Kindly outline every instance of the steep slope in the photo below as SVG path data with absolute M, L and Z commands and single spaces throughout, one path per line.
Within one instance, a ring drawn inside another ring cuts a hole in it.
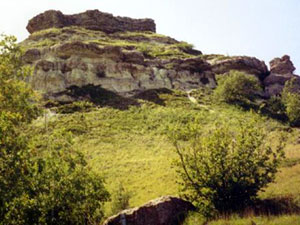
M 140 106 L 133 106 L 128 110 L 121 110 L 107 107 L 90 109 L 90 112 L 78 112 L 70 114 L 56 114 L 49 119 L 48 130 L 51 133 L 61 129 L 74 135 L 75 144 L 87 157 L 91 168 L 104 175 L 110 192 L 114 193 L 121 182 L 132 195 L 130 202 L 130 206 L 138 206 L 152 199 L 165 195 L 178 195 L 178 188 L 176 170 L 172 165 L 172 161 L 177 158 L 174 147 L 169 139 L 170 129 L 175 126 L 181 127 L 192 126 L 195 122 L 205 130 L 214 126 L 223 121 L 227 121 L 232 124 L 232 130 L 241 121 L 249 121 L 256 120 L 258 129 L 265 128 L 270 132 L 270 141 L 276 141 L 278 133 L 284 131 L 289 137 L 288 145 L 286 149 L 287 159 L 282 167 L 275 184 L 270 185 L 266 192 L 260 194 L 265 198 L 289 196 L 297 197 L 300 193 L 296 187 L 299 185 L 300 159 L 299 131 L 293 130 L 282 124 L 252 112 L 248 112 L 233 106 L 216 104 L 207 93 L 202 91 L 192 94 L 196 99 L 208 108 L 200 107 L 190 102 L 185 92 L 158 93 L 158 97 L 165 104 L 159 105 L 149 101 L 139 100 Z M 30 133 L 42 141 L 45 140 L 44 118 L 40 119 L 31 129 Z M 107 213 L 110 214 L 110 205 L 107 205 Z

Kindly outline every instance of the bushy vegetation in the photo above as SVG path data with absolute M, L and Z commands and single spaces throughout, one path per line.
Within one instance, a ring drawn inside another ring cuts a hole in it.
M 257 198 L 257 193 L 269 183 L 273 181 L 279 165 L 279 160 L 283 153 L 282 140 L 275 150 L 268 146 L 265 142 L 267 134 L 261 130 L 259 130 L 251 122 L 244 123 L 241 121 L 234 130 L 227 125 L 218 124 L 207 131 L 198 130 L 197 125 L 187 127 L 183 134 L 175 132 L 173 136 L 177 154 L 180 160 L 176 164 L 179 169 L 179 174 L 182 179 L 182 186 L 183 196 L 197 205 L 200 211 L 206 216 L 211 216 L 217 213 L 225 213 L 239 211 L 251 204 L 253 200 Z M 181 143 L 182 137 L 190 143 Z
M 200 131 L 211 130 L 216 121 L 228 121 L 231 132 L 239 128 L 239 120 L 248 123 L 255 120 L 255 126 L 257 130 L 265 129 L 268 136 L 267 142 L 277 144 L 279 132 L 283 131 L 290 136 L 286 150 L 286 160 L 292 160 L 300 157 L 299 146 L 296 141 L 300 135 L 297 130 L 291 129 L 286 125 L 252 111 L 246 111 L 232 105 L 216 103 L 211 90 L 202 89 L 192 93 L 197 100 L 199 105 L 194 104 L 189 101 L 185 92 L 178 91 L 158 93 L 159 104 L 144 100 L 138 100 L 139 105 L 131 106 L 125 110 L 112 105 L 92 108 L 87 112 L 77 112 L 66 114 L 56 114 L 49 118 L 48 129 L 49 134 L 62 129 L 72 133 L 74 144 L 86 157 L 88 165 L 93 170 L 103 174 L 107 183 L 107 187 L 113 198 L 121 182 L 128 192 L 134 192 L 130 199 L 130 207 L 140 206 L 148 201 L 163 195 L 178 195 L 178 188 L 176 170 L 172 165 L 172 161 L 178 157 L 169 138 L 171 130 L 175 127 L 183 129 L 183 135 L 186 127 L 191 127 L 196 124 Z M 262 199 L 279 197 L 283 195 L 295 198 L 300 194 L 299 190 L 293 187 L 300 185 L 298 177 L 300 166 L 295 159 L 290 166 L 284 165 L 276 176 L 276 182 L 269 185 L 264 192 L 259 192 L 258 196 Z M 44 131 L 44 119 L 34 121 L 28 132 L 43 142 L 47 136 Z M 105 206 L 105 214 L 110 216 L 113 203 L 109 202 Z M 205 104 L 205 108 L 200 106 Z
M 215 91 L 215 95 L 218 100 L 223 101 L 227 103 L 238 103 L 244 105 L 249 105 L 255 98 L 261 89 L 259 81 L 255 76 L 248 75 L 242 72 L 236 71 L 230 71 L 229 74 L 220 75 L 218 79 L 218 85 Z
M 90 224 L 99 223 L 103 216 L 101 205 L 110 197 L 104 186 L 102 177 L 88 170 L 84 156 L 72 146 L 72 135 L 65 130 L 57 130 L 48 134 L 47 122 L 43 130 L 44 139 L 36 139 L 28 133 L 24 132 L 32 121 L 40 115 L 41 111 L 36 103 L 37 99 L 31 88 L 23 80 L 30 74 L 30 70 L 22 66 L 20 58 L 22 54 L 20 48 L 16 45 L 14 37 L 4 36 L 0 42 L 0 123 L 0 224 L 6 225 L 27 224 Z
M 284 87 L 282 94 L 282 101 L 285 107 L 287 115 L 292 126 L 293 125 L 300 125 L 300 94 L 294 91 L 295 88 L 294 88 L 296 80 L 297 79 L 292 79 L 288 81 L 287 81 Z

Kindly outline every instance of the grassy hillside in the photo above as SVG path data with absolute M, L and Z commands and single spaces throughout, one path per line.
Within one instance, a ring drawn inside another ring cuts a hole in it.
M 265 128 L 270 134 L 270 142 L 276 142 L 278 133 L 283 131 L 288 137 L 288 143 L 286 147 L 286 157 L 277 176 L 276 182 L 268 187 L 260 196 L 266 198 L 290 197 L 296 202 L 300 203 L 300 131 L 284 124 L 251 111 L 246 111 L 237 107 L 233 106 L 214 103 L 213 98 L 202 90 L 194 94 L 200 104 L 194 104 L 187 98 L 186 93 L 177 91 L 170 93 L 158 92 L 154 94 L 159 104 L 141 99 L 137 100 L 138 105 L 130 107 L 126 110 L 120 110 L 117 106 L 103 107 L 92 107 L 84 111 L 65 114 L 58 113 L 47 117 L 47 129 L 45 129 L 45 118 L 40 118 L 31 126 L 31 133 L 42 141 L 47 135 L 55 130 L 62 129 L 73 133 L 75 145 L 87 157 L 91 170 L 95 170 L 105 177 L 108 190 L 113 194 L 121 182 L 132 195 L 130 202 L 131 207 L 138 206 L 154 198 L 164 195 L 178 195 L 177 179 L 175 170 L 172 166 L 172 161 L 177 158 L 174 148 L 169 140 L 170 128 L 175 126 L 180 127 L 187 126 L 193 123 L 198 123 L 204 129 L 214 126 L 218 122 L 226 120 L 230 122 L 233 128 L 240 120 L 247 121 L 255 120 L 258 129 Z M 300 220 L 298 215 L 284 220 L 291 221 L 285 224 L 297 224 L 292 221 Z M 242 220 L 233 224 L 249 224 L 248 220 Z M 110 202 L 106 207 L 106 215 L 110 215 Z M 74 107 L 71 105 L 64 105 L 64 109 Z M 281 220 L 270 223 L 265 224 L 279 224 Z M 62 112 L 62 106 L 58 109 Z M 215 224 L 224 224 L 220 222 Z

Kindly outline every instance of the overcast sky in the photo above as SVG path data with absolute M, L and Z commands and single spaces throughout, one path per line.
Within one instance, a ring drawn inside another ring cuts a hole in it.
M 254 56 L 269 63 L 268 62 L 275 57 L 280 57 L 285 54 L 290 55 L 292 60 L 300 72 L 300 0 L 1 0 L 0 17 L 0 33 L 11 34 L 17 36 L 19 41 L 24 39 L 29 35 L 25 28 L 29 19 L 36 15 L 49 9 L 61 10 L 64 14 L 70 14 L 82 12 L 91 9 L 96 9 L 116 15 L 137 18 L 153 18 L 156 22 L 157 28 L 157 32 L 163 34 L 194 44 L 195 47 L 206 54 L 216 53 L 230 55 L 245 55 Z

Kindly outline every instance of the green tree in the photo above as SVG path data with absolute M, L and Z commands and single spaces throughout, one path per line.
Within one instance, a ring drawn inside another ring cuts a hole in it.
M 282 101 L 284 104 L 287 117 L 288 116 L 290 124 L 292 125 L 299 126 L 300 124 L 300 93 L 296 92 L 297 88 L 296 89 L 297 82 L 296 78 L 294 78 L 286 82 L 282 93 Z
M 232 70 L 229 74 L 220 75 L 218 79 L 218 85 L 214 93 L 215 97 L 219 100 L 228 103 L 239 103 L 248 105 L 252 101 L 254 100 L 258 92 L 262 90 L 258 79 L 254 76 L 246 74 L 242 72 Z
M 24 81 L 31 72 L 29 68 L 23 66 L 21 60 L 22 52 L 16 43 L 16 38 L 4 35 L 0 41 L 0 165 L 0 224 L 6 225 L 47 224 L 91 224 L 98 223 L 102 217 L 101 205 L 108 200 L 109 196 L 103 185 L 103 179 L 98 175 L 89 171 L 84 158 L 72 145 L 72 136 L 67 132 L 63 131 L 52 134 L 45 133 L 45 140 L 33 140 L 26 132 L 29 123 L 40 115 L 41 111 L 37 103 L 37 96 L 31 88 Z
M 234 132 L 227 124 L 219 125 L 208 132 L 200 132 L 191 127 L 185 131 L 185 140 L 189 140 L 189 142 L 182 142 L 181 134 L 174 135 L 174 143 L 179 159 L 176 163 L 181 180 L 182 193 L 185 198 L 193 202 L 198 206 L 200 211 L 206 216 L 211 216 L 217 213 L 226 213 L 239 210 L 251 203 L 257 196 L 258 191 L 265 187 L 268 183 L 272 182 L 277 171 L 280 157 L 283 153 L 282 149 L 283 145 L 278 145 L 276 149 L 272 150 L 266 143 L 266 133 L 256 127 L 252 124 L 241 123 Z

